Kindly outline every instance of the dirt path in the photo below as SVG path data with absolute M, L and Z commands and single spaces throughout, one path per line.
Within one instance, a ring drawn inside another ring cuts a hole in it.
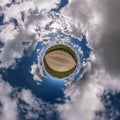
M 76 63 L 73 57 L 68 53 L 61 50 L 55 50 L 57 51 L 53 51 L 49 53 L 45 56 L 46 61 L 50 68 L 52 68 L 54 70 L 59 72 L 63 72 L 68 71 L 74 67 L 75 67 Z

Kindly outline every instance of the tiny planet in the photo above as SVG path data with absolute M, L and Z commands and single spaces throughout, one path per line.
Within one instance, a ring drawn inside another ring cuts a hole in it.
M 55 45 L 51 47 L 46 51 L 44 58 L 44 65 L 47 72 L 54 77 L 61 78 L 67 77 L 68 76 L 73 73 L 74 69 L 75 71 L 77 61 L 75 53 L 70 47 L 63 45 Z

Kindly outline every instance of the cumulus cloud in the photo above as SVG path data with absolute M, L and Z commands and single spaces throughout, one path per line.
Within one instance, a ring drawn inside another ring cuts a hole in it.
M 33 64 L 31 67 L 31 73 L 33 76 L 34 80 L 36 80 L 36 82 L 42 82 L 42 77 L 44 76 L 42 68 L 42 66 L 38 64 Z
M 111 120 L 112 120 L 116 119 L 119 115 L 119 111 L 115 108 L 113 107 L 109 96 L 109 92 L 112 93 L 110 92 L 114 93 L 114 95 L 120 91 L 120 85 L 119 78 L 114 77 L 110 75 L 102 68 L 96 68 L 93 72 L 89 71 L 90 73 L 85 74 L 82 79 L 76 82 L 72 83 L 72 85 L 68 87 L 65 91 L 65 93 L 66 97 L 70 97 L 70 99 L 66 100 L 65 104 L 61 105 L 58 105 L 58 110 L 60 114 L 62 120 L 84 120 L 106 120 L 110 119 L 109 116 L 111 116 Z M 107 113 L 105 112 L 109 110 L 104 106 L 110 106 L 110 110 L 109 114 L 105 114 Z M 96 114 L 96 113 L 100 111 L 101 111 L 102 115 Z M 102 100 L 102 96 L 106 97 L 105 98 L 105 100 Z
M 6 22 L 10 20 L 12 18 L 16 18 L 20 23 L 21 19 L 21 12 L 25 12 L 26 16 L 28 14 L 26 13 L 30 10 L 33 10 L 38 9 L 39 11 L 43 9 L 49 10 L 53 8 L 56 8 L 57 6 L 60 2 L 59 0 L 54 0 L 50 1 L 46 0 L 47 1 L 43 0 L 38 0 L 40 1 L 36 0 L 18 0 L 13 3 L 15 4 L 11 4 L 12 2 L 10 1 L 0 2 L 0 6 L 3 8 L 2 11 L 5 12 L 5 16 L 4 21 L 6 21 Z M 12 5 L 9 7 L 4 6 L 8 3 L 9 3 Z M 49 1 L 49 5 L 48 3 Z M 12 14 L 9 14 L 10 13 Z
M 119 34 L 120 29 L 119 26 L 120 22 L 120 18 L 119 11 L 120 10 L 119 5 L 120 5 L 119 1 L 106 0 L 98 1 L 97 0 L 91 1 L 84 0 L 86 1 L 84 1 L 70 0 L 70 4 L 62 10 L 62 13 L 69 17 L 73 21 L 79 25 L 80 24 L 82 25 L 88 35 L 88 39 L 94 50 L 95 54 L 96 54 L 101 57 L 101 63 L 105 68 L 107 71 L 113 74 L 117 74 L 118 75 L 120 71 L 120 59 L 118 54 L 116 53 L 119 51 L 120 39 L 119 41 L 120 32 Z
M 70 0 L 68 5 L 60 12 L 66 15 L 66 16 L 78 26 L 76 29 L 79 30 L 78 28 L 80 25 L 83 30 L 84 33 L 86 33 L 88 41 L 92 47 L 94 53 L 96 57 L 96 61 L 92 64 L 93 70 L 94 71 L 89 74 L 87 73 L 88 75 L 78 82 L 77 82 L 70 87 L 72 88 L 68 88 L 68 94 L 71 90 L 74 91 L 70 93 L 70 97 L 72 98 L 73 97 L 74 102 L 66 102 L 66 104 L 62 106 L 61 105 L 59 110 L 62 114 L 62 118 L 66 120 L 72 119 L 77 120 L 94 120 L 95 118 L 95 111 L 100 110 L 98 109 L 105 105 L 103 105 L 101 100 L 100 99 L 97 95 L 100 91 L 101 95 L 106 91 L 110 91 L 119 92 L 120 83 L 119 80 L 120 66 L 120 62 L 118 53 L 119 49 L 119 34 L 120 29 L 119 28 L 120 20 L 119 9 L 120 11 L 119 5 L 120 3 L 117 1 L 107 0 L 97 1 L 92 1 L 84 0 L 86 1 L 76 0 Z M 88 81 L 84 85 L 84 90 L 88 91 L 90 91 L 88 92 L 83 92 L 81 87 L 82 84 L 81 81 Z M 89 84 L 94 86 L 92 89 L 92 87 L 88 90 L 89 86 Z M 106 118 L 102 117 L 104 118 L 98 118 L 103 120 Z M 82 91 L 85 95 L 81 95 Z M 77 36 L 75 33 L 73 32 L 74 35 Z M 77 97 L 76 94 L 80 94 Z M 88 113 L 90 114 L 86 114 L 86 110 Z M 89 98 L 88 100 L 89 96 L 90 94 L 90 100 Z M 83 99 L 87 100 L 89 101 L 83 101 L 85 100 Z M 93 110 L 92 108 L 97 108 Z M 114 108 L 112 111 L 114 112 Z
M 98 110 L 103 110 L 103 107 L 104 109 L 101 99 L 100 101 L 100 96 L 104 89 L 103 88 L 103 87 L 95 83 L 95 81 L 91 81 L 94 79 L 90 78 L 90 81 L 88 81 L 85 83 L 79 84 L 81 83 L 74 84 L 69 90 L 68 88 L 66 94 L 71 96 L 72 101 L 70 101 L 72 102 L 68 101 L 63 105 L 59 106 L 58 109 L 61 114 L 62 119 L 67 120 L 94 120 L 95 118 L 95 112 Z
M 99 42 L 96 47 L 96 50 L 99 51 L 98 54 L 99 55 L 101 56 L 101 64 L 103 64 L 103 65 L 107 71 L 108 73 L 109 71 L 111 75 L 112 74 L 119 75 L 120 71 L 120 58 L 118 54 L 118 52 L 120 49 L 119 44 L 120 46 L 120 27 L 119 29 L 120 21 L 120 17 L 119 12 L 120 8 L 119 7 L 120 3 L 119 1 L 105 0 L 106 1 L 101 1 L 99 5 L 100 5 L 101 9 L 99 7 L 99 12 L 102 12 L 103 22 L 102 24 L 101 35 Z
M 32 91 L 25 89 L 21 89 L 23 90 L 18 91 L 18 88 L 13 88 L 10 84 L 1 79 L 0 80 L 0 119 L 3 120 L 17 120 L 21 119 L 30 120 L 30 119 L 35 120 L 40 118 L 42 120 L 47 119 L 51 120 L 55 112 L 56 114 L 56 108 L 55 106 L 50 104 L 46 102 L 44 102 L 39 98 L 35 97 L 31 92 Z
M 46 102 L 44 102 L 40 99 L 36 97 L 32 94 L 30 90 L 27 90 L 23 89 L 20 94 L 19 97 L 21 101 L 22 99 L 23 104 L 18 104 L 19 109 L 23 112 L 21 113 L 25 115 L 22 117 L 26 120 L 32 119 L 33 120 L 40 119 L 42 120 L 47 119 L 52 120 L 53 115 L 55 112 L 56 108 L 55 106 L 50 104 Z
M 19 59 L 23 56 L 23 52 L 24 48 L 23 42 L 28 42 L 30 43 L 28 47 L 27 45 L 28 53 L 29 55 L 34 47 L 34 43 L 35 45 L 36 40 L 40 39 L 38 31 L 36 31 L 37 24 L 38 25 L 43 26 L 45 27 L 49 20 L 50 23 L 50 20 L 46 18 L 44 11 L 43 14 L 41 11 L 44 9 L 49 10 L 55 7 L 57 7 L 57 3 L 61 2 L 56 0 L 49 2 L 49 5 L 47 4 L 48 2 L 46 1 L 39 1 L 33 0 L 35 1 L 18 1 L 14 3 L 14 6 L 11 1 L 10 4 L 12 5 L 9 7 L 4 6 L 8 3 L 4 2 L 3 3 L 5 4 L 0 4 L 1 8 L 1 13 L 4 14 L 4 18 L 3 21 L 4 25 L 0 26 L 1 30 L 0 35 L 0 39 L 4 44 L 4 45 L 1 50 L 0 59 L 1 63 L 0 66 L 3 67 L 7 68 L 15 63 L 16 63 L 15 59 Z M 12 21 L 11 23 L 11 19 L 15 19 L 18 24 L 19 25 L 15 27 L 15 25 Z M 22 19 L 22 14 L 20 13 L 24 13 L 24 22 Z M 42 2 L 42 4 L 38 4 L 41 2 Z M 22 7 L 23 9 L 20 8 Z
M 0 6 L 5 6 L 6 4 L 11 2 L 11 0 L 8 0 L 4 1 L 0 0 Z
M 81 28 L 85 29 L 85 32 L 87 36 L 88 41 L 93 48 L 93 51 L 96 56 L 96 60 L 98 65 L 102 66 L 102 69 L 105 69 L 108 74 L 110 73 L 110 74 L 119 76 L 120 68 L 120 59 L 118 54 L 120 42 L 119 41 L 119 30 L 120 32 L 119 23 L 120 25 L 119 5 L 120 3 L 117 1 L 108 0 L 96 1 L 98 0 L 90 1 L 86 0 L 84 1 L 70 0 L 69 5 L 66 6 L 61 12 L 64 14 L 76 24 L 79 26 L 79 24 L 84 27 Z
M 0 113 L 0 119 L 3 120 L 17 120 L 17 114 L 18 116 L 17 107 L 17 101 L 14 99 L 13 99 L 10 97 L 12 92 L 13 92 L 13 89 L 8 83 L 4 82 L 1 78 L 0 80 L 0 105 L 1 103 L 0 111 L 1 115 Z
M 99 15 L 97 11 L 96 11 L 93 3 L 95 2 L 96 4 L 96 1 L 94 1 L 96 0 L 92 1 L 84 0 L 86 1 L 78 0 L 80 1 L 76 0 L 69 0 L 69 4 L 61 10 L 61 14 L 62 13 L 67 16 L 74 25 L 75 25 L 76 29 L 73 29 L 73 30 L 72 34 L 79 36 L 80 32 L 80 28 L 85 35 L 90 34 L 89 37 L 92 36 L 92 37 L 96 35 L 93 33 L 97 32 L 95 31 L 98 30 L 98 25 L 101 19 L 100 14 Z

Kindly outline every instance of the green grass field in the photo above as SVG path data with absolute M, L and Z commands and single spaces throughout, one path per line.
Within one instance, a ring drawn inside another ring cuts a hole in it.
M 44 59 L 43 62 L 44 60 L 44 65 L 47 72 L 51 75 L 58 78 L 63 78 L 68 76 L 75 70 L 76 66 L 69 70 L 70 71 L 60 72 L 56 71 L 51 68 L 50 68 L 45 59 L 45 57 L 44 55 Z M 46 51 L 45 55 L 49 53 L 56 50 L 60 50 L 64 51 L 68 53 L 72 56 L 76 63 L 77 63 L 77 59 L 75 54 L 73 50 L 72 50 L 68 47 L 64 45 L 60 44 L 61 45 L 56 45 L 51 47 Z

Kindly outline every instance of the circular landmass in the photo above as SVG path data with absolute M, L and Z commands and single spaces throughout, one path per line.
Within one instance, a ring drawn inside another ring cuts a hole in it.
M 46 52 L 44 58 L 44 65 L 47 72 L 51 75 L 55 77 L 61 78 L 66 77 L 69 75 L 75 70 L 77 61 L 76 56 L 72 49 L 71 49 L 68 47 L 64 45 L 57 45 L 50 47 Z

